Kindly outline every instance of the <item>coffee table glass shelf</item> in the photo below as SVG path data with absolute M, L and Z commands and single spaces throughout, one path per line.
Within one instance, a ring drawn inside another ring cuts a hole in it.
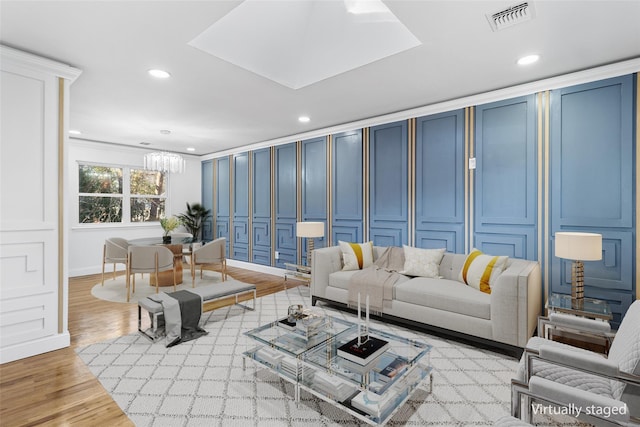
M 384 425 L 420 386 L 425 378 L 429 377 L 429 394 L 432 386 L 432 369 L 429 356 L 431 345 L 371 328 L 370 335 L 388 341 L 390 345 L 385 352 L 364 366 L 345 359 L 337 355 L 337 348 L 357 337 L 358 324 L 328 316 L 323 321 L 323 327 L 317 329 L 311 337 L 304 326 L 292 328 L 280 326 L 278 320 L 245 333 L 256 346 L 244 352 L 245 360 L 250 359 L 274 372 L 282 378 L 294 384 L 296 403 L 300 398 L 300 391 L 304 390 L 344 410 L 361 420 L 373 425 Z

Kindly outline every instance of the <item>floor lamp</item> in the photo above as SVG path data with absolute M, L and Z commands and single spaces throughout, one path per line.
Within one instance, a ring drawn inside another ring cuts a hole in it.
M 311 254 L 314 249 L 314 238 L 324 237 L 324 222 L 297 222 L 296 232 L 296 236 L 302 238 L 307 238 L 307 267 L 311 267 Z
M 602 259 L 602 234 L 575 232 L 557 232 L 555 235 L 555 256 L 565 259 L 573 260 L 572 267 L 572 302 L 573 308 L 578 308 L 582 306 L 584 301 L 584 266 L 583 261 L 594 261 Z

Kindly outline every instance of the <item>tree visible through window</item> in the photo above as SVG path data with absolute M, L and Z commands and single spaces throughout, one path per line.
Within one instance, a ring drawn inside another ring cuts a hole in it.
M 106 166 L 79 164 L 79 223 L 110 223 L 159 221 L 160 218 L 165 216 L 165 209 L 167 185 L 167 176 L 161 172 Z
M 141 170 L 131 170 L 130 190 L 131 196 L 131 222 L 159 221 L 161 217 L 165 217 L 166 179 L 165 174 L 161 172 Z

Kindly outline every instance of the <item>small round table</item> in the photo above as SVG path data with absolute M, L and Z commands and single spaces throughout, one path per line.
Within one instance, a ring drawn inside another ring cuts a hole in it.
M 192 238 L 173 237 L 171 243 L 163 243 L 163 237 L 150 237 L 148 238 L 143 238 L 133 239 L 128 241 L 130 245 L 141 246 L 148 246 L 161 245 L 166 247 L 172 251 L 174 255 L 174 264 L 176 272 L 176 284 L 183 284 L 183 265 L 182 261 L 183 253 L 183 245 L 187 245 L 192 242 Z M 158 273 L 158 286 L 173 286 L 174 282 L 173 271 L 168 270 Z M 151 277 L 150 284 L 155 284 L 155 274 L 152 272 Z

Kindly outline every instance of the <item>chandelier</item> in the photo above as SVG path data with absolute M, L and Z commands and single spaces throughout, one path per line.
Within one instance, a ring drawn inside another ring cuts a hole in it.
M 144 169 L 156 171 L 176 173 L 183 173 L 185 169 L 185 159 L 180 155 L 175 153 L 163 152 L 154 152 L 145 154 L 144 159 Z

